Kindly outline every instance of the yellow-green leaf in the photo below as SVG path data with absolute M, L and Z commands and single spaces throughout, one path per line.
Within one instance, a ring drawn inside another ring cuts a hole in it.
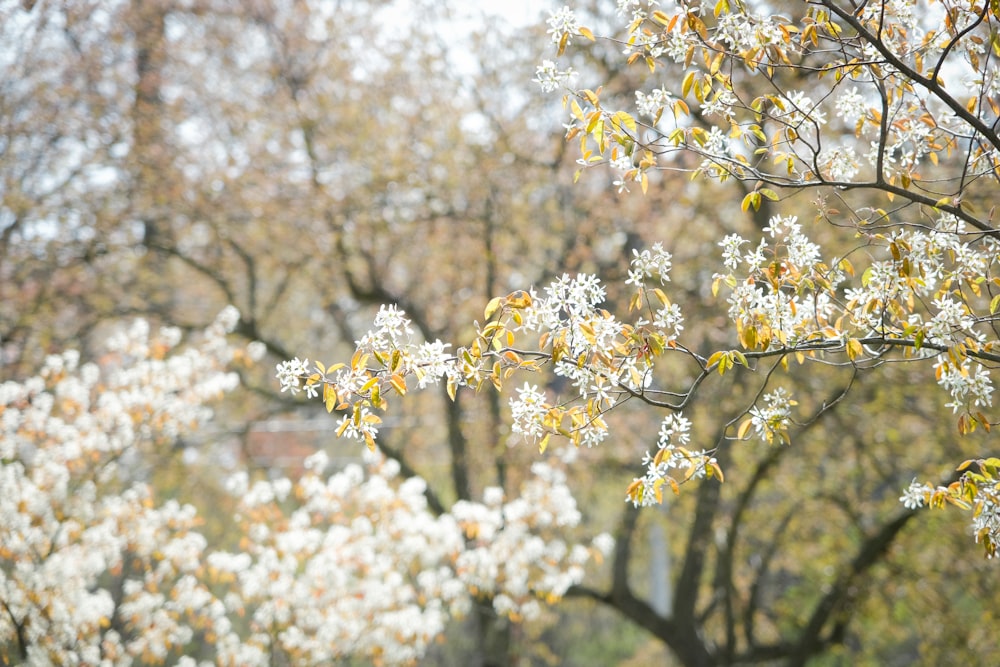
M 629 113 L 622 111 L 618 111 L 615 115 L 619 122 L 632 132 L 637 132 L 637 125 L 635 120 Z
M 682 81 L 682 85 L 681 90 L 683 97 L 687 97 L 691 89 L 695 79 L 696 71 L 691 69 L 685 76 Z
M 502 297 L 495 297 L 489 301 L 484 311 L 484 320 L 489 321 L 496 312 L 502 307 L 504 300 Z

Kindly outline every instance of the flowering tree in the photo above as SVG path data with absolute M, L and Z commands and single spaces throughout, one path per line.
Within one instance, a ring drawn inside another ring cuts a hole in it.
M 880 341 L 820 310 L 847 338 L 810 339 L 808 313 L 826 288 L 816 256 L 847 275 L 827 296 L 846 306 L 846 289 L 870 290 L 872 273 L 884 281 L 917 257 L 897 240 L 898 264 L 888 240 L 893 228 L 916 233 L 934 209 L 844 182 L 869 177 L 862 138 L 835 106 L 842 91 L 874 92 L 873 84 L 820 75 L 837 39 L 858 43 L 841 18 L 841 35 L 794 33 L 772 72 L 737 65 L 735 39 L 806 25 L 806 4 L 660 5 L 588 3 L 554 13 L 550 25 L 515 36 L 492 22 L 477 42 L 432 28 L 450 3 L 152 1 L 5 4 L 0 28 L 14 58 L 4 60 L 3 120 L 9 150 L 0 151 L 4 188 L 0 217 L 0 330 L 5 377 L 23 377 L 33 360 L 109 316 L 142 313 L 165 322 L 204 322 L 226 302 L 241 307 L 235 335 L 263 342 L 272 356 L 349 360 L 362 347 L 351 368 L 293 364 L 297 398 L 246 371 L 253 391 L 232 394 L 227 427 L 275 411 L 323 409 L 294 400 L 309 392 L 344 410 L 329 428 L 377 445 L 392 459 L 348 473 L 415 525 L 410 541 L 449 539 L 451 521 L 464 528 L 463 548 L 436 563 L 463 574 L 481 629 L 509 618 L 534 620 L 514 632 L 549 633 L 553 646 L 574 644 L 572 623 L 586 616 L 588 642 L 598 635 L 592 605 L 564 605 L 558 631 L 535 619 L 536 601 L 550 596 L 537 569 L 525 598 L 520 555 L 561 552 L 558 546 L 488 551 L 483 535 L 505 542 L 523 530 L 496 510 L 501 498 L 561 499 L 564 473 L 595 533 L 617 520 L 610 580 L 575 584 L 567 592 L 608 606 L 614 630 L 644 628 L 686 664 L 769 661 L 883 642 L 888 655 L 915 640 L 979 654 L 995 643 L 967 636 L 980 611 L 939 582 L 980 580 L 984 571 L 901 526 L 936 521 L 899 506 L 899 489 L 914 476 L 937 480 L 936 462 L 977 459 L 985 428 L 955 440 L 936 424 L 931 347 L 925 333 L 919 357 L 905 355 L 904 334 Z M 237 521 L 246 556 L 206 544 L 213 570 L 200 579 L 223 602 L 211 616 L 187 616 L 192 646 L 210 636 L 231 660 L 331 659 L 308 632 L 319 622 L 352 654 L 372 658 L 423 651 L 445 614 L 469 605 L 423 569 L 437 567 L 390 541 L 374 566 L 403 573 L 398 596 L 368 579 L 363 566 L 316 545 L 298 504 L 316 495 L 312 485 L 236 478 L 229 489 L 249 495 Z M 754 96 L 816 100 L 817 137 L 766 97 L 757 124 L 768 135 L 790 125 L 785 152 L 806 157 L 806 146 L 853 145 L 859 173 L 796 186 L 748 126 Z M 325 558 L 379 592 L 365 621 L 422 618 L 429 632 L 400 634 L 400 624 L 348 626 L 298 594 L 306 590 L 335 606 L 321 564 Z M 329 508 L 309 515 L 315 530 L 335 533 L 346 554 L 374 544 L 364 532 L 342 531 L 348 512 Z M 337 481 L 359 525 L 397 522 Z M 731 80 L 740 135 L 711 107 L 722 76 Z M 564 92 L 570 144 L 546 129 L 559 98 L 538 99 L 539 87 Z M 663 499 L 670 514 L 622 505 L 620 491 L 602 495 L 604 482 L 628 488 L 640 505 Z M 590 445 L 573 468 L 551 460 L 565 438 Z M 206 537 L 233 513 L 213 507 L 192 517 Z M 510 445 L 524 439 L 545 447 L 550 468 L 528 475 L 535 452 Z M 968 177 L 962 210 L 989 196 L 984 177 Z M 979 303 L 968 287 L 952 297 L 986 313 L 992 287 L 984 280 Z M 647 558 L 674 583 L 665 595 L 641 572 Z M 908 503 L 945 499 L 935 484 L 913 486 Z M 677 497 L 665 489 L 726 470 L 726 482 L 691 485 Z M 532 76 L 535 47 L 550 39 L 552 61 Z M 914 291 L 913 312 L 932 319 L 941 307 Z M 944 150 L 924 186 L 961 162 Z M 683 59 L 655 50 L 672 34 L 683 38 Z M 720 146 L 765 172 L 741 176 Z M 516 291 L 491 303 L 477 337 L 468 325 L 492 296 Z M 548 541 L 553 521 L 541 510 L 532 533 Z M 885 318 L 900 312 L 888 294 L 870 308 Z M 391 302 L 367 336 L 368 307 Z M 919 581 L 918 601 L 898 602 L 907 581 Z M 489 657 L 502 663 L 523 646 L 510 642 Z M 818 208 L 795 194 L 811 189 L 827 198 Z M 741 293 L 733 305 L 711 299 L 715 273 L 722 298 Z M 948 265 L 975 234 L 938 256 Z M 615 191 L 645 186 L 645 197 L 616 197 Z M 326 480 L 318 459 L 304 481 Z M 651 544 L 657 528 L 667 530 L 667 548 Z M 577 184 L 572 163 L 585 137 Z M 862 237 L 843 226 L 865 220 Z M 308 567 L 318 581 L 293 579 Z M 256 575 L 289 584 L 267 588 Z M 419 508 L 420 474 L 428 513 Z
M 237 315 L 231 309 L 210 328 L 199 345 L 175 354 L 168 354 L 181 340 L 180 330 L 168 328 L 154 335 L 143 321 L 109 338 L 106 367 L 80 363 L 78 352 L 50 356 L 38 375 L 25 381 L 0 384 L 0 434 L 2 486 L 0 544 L 0 652 L 7 664 L 25 661 L 35 664 L 129 664 L 134 658 L 157 662 L 210 626 L 215 609 L 205 602 L 214 598 L 196 576 L 205 544 L 191 507 L 172 502 L 155 504 L 149 486 L 135 476 L 142 451 L 166 444 L 207 417 L 205 402 L 236 386 L 237 377 L 225 369 L 235 352 L 224 340 Z
M 544 601 L 554 601 L 582 580 L 586 563 L 612 548 L 607 535 L 590 544 L 567 544 L 562 535 L 581 520 L 558 463 L 536 465 L 519 498 L 505 499 L 502 489 L 487 489 L 483 503 L 461 501 L 443 516 L 429 512 L 423 479 L 414 477 L 398 482 L 399 464 L 372 456 L 367 472 L 357 464 L 330 475 L 323 452 L 307 461 L 308 473 L 294 482 L 286 478 L 251 483 L 246 472 L 236 473 L 226 485 L 237 500 L 234 518 L 241 531 L 238 554 L 211 547 L 198 531 L 199 519 L 192 505 L 158 501 L 151 486 L 139 478 L 143 456 L 201 425 L 210 414 L 205 402 L 235 388 L 239 378 L 225 367 L 260 355 L 262 345 L 238 351 L 224 340 L 240 316 L 230 307 L 194 346 L 179 350 L 180 330 L 168 328 L 154 334 L 143 320 L 109 339 L 105 365 L 80 364 L 77 352 L 50 356 L 38 377 L 0 385 L 2 499 L 0 503 L 0 654 L 6 664 L 161 664 L 171 655 L 190 665 L 198 655 L 217 665 L 269 665 L 279 658 L 299 664 L 327 664 L 330 659 L 357 656 L 383 664 L 410 664 L 422 656 L 452 617 L 466 614 L 474 597 L 488 600 L 500 614 L 519 620 L 536 618 Z
M 517 272 L 514 257 L 530 257 L 541 277 L 548 258 L 591 257 L 589 241 L 616 228 L 616 214 L 569 196 L 571 175 L 559 176 L 564 148 L 545 131 L 504 135 L 515 119 L 549 103 L 532 90 L 517 108 L 501 109 L 468 93 L 473 74 L 440 67 L 448 57 L 434 31 L 453 9 L 443 2 L 241 3 L 207 1 L 7 3 L 0 6 L 0 40 L 9 45 L 1 78 L 18 84 L 1 87 L 5 143 L 0 151 L 0 352 L 3 380 L 31 378 L 47 353 L 69 347 L 100 348 L 101 321 L 136 315 L 197 330 L 228 302 L 242 313 L 232 335 L 261 342 L 273 357 L 284 358 L 290 350 L 345 348 L 362 334 L 370 304 L 385 300 L 404 302 L 422 337 L 447 339 Z M 449 513 L 452 500 L 481 501 L 488 487 L 515 499 L 530 473 L 513 464 L 521 454 L 493 435 L 507 428 L 501 404 L 447 403 L 443 391 L 396 410 L 398 420 L 425 418 L 430 427 L 417 434 L 383 428 L 379 445 L 400 463 L 400 476 L 424 478 L 430 513 Z M 184 436 L 189 455 L 200 443 L 211 449 L 215 430 L 250 432 L 240 444 L 252 466 L 255 422 L 277 414 L 292 427 L 317 423 L 308 414 L 321 408 L 289 400 L 259 368 L 239 368 L 245 382 L 216 407 L 214 425 Z M 525 54 L 495 32 L 481 51 L 464 39 L 454 47 L 465 61 L 473 54 L 484 64 L 475 74 L 475 94 L 493 98 L 512 78 L 524 84 Z M 205 512 L 221 481 L 205 455 L 195 467 L 160 466 L 143 479 L 155 488 L 176 469 L 184 474 L 183 497 L 198 506 L 208 544 L 229 527 L 228 512 Z M 495 613 L 491 589 L 482 586 L 468 624 L 510 629 L 508 608 Z M 324 446 L 325 426 L 301 434 L 298 445 Z M 435 280 L 418 280 L 428 266 L 436 267 Z M 491 174 L 488 179 L 468 179 L 473 168 Z M 433 168 L 413 169 L 416 157 Z M 595 191 L 591 202 L 610 197 Z M 474 652 L 487 642 L 470 641 Z
M 902 364 L 921 369 L 942 388 L 961 435 L 991 429 L 992 369 L 997 364 L 995 314 L 1000 303 L 996 233 L 991 205 L 997 181 L 996 25 L 1000 15 L 991 3 L 878 2 L 855 5 L 828 1 L 794 4 L 781 15 L 753 2 L 680 2 L 668 9 L 652 2 L 619 1 L 622 28 L 601 40 L 623 51 L 622 59 L 645 74 L 632 99 L 577 85 L 586 73 L 546 60 L 535 75 L 543 89 L 564 92 L 568 140 L 579 145 L 579 171 L 608 168 L 615 188 L 649 190 L 665 174 L 678 171 L 738 188 L 735 208 L 760 219 L 758 237 L 722 232 L 710 292 L 723 297 L 732 336 L 714 349 L 685 338 L 684 305 L 670 295 L 671 253 L 661 245 L 634 254 L 626 284 L 631 293 L 627 316 L 602 309 L 607 287 L 592 275 L 562 276 L 540 291 L 530 287 L 489 301 L 474 338 L 457 346 L 411 340 L 403 313 L 385 307 L 349 363 L 327 366 L 292 360 L 277 368 L 283 389 L 319 396 L 329 410 L 343 410 L 338 432 L 374 447 L 382 413 L 396 396 L 440 381 L 453 397 L 460 388 L 515 387 L 509 402 L 515 431 L 544 449 L 556 438 L 594 447 L 613 437 L 608 413 L 626 402 L 642 403 L 665 413 L 658 436 L 625 494 L 635 506 L 658 503 L 693 478 L 723 478 L 722 445 L 744 439 L 789 446 L 793 431 L 805 429 L 839 405 L 864 379 Z M 915 482 L 899 498 L 906 509 L 949 503 L 971 510 L 975 538 L 992 557 L 999 539 L 997 459 L 986 457 L 963 462 L 960 477 L 934 484 Z M 875 555 L 884 552 L 912 514 L 903 512 L 874 534 L 854 562 L 860 569 L 836 582 L 795 641 L 748 649 L 741 659 L 784 656 L 802 660 L 843 634 L 830 612 Z M 717 377 L 733 373 L 757 382 L 751 403 L 733 413 L 715 416 L 720 428 L 692 439 L 698 428 L 685 412 Z M 598 38 L 568 6 L 550 16 L 549 31 L 559 56 Z M 842 369 L 848 378 L 841 389 L 820 397 L 795 394 L 812 367 Z M 689 665 L 713 661 L 711 648 L 678 638 L 669 619 L 657 630 Z M 547 368 L 573 389 L 555 395 L 520 377 Z M 800 192 L 815 191 L 812 227 L 800 222 Z M 730 633 L 724 650 L 739 656 L 739 643 Z M 691 447 L 714 437 L 715 446 Z
M 325 475 L 328 459 L 322 451 L 307 460 L 308 473 L 294 483 L 286 478 L 250 483 L 243 472 L 230 479 L 229 489 L 239 500 L 237 512 L 243 534 L 240 553 L 214 552 L 205 561 L 214 580 L 227 584 L 226 608 L 250 620 L 250 635 L 243 637 L 233 632 L 218 642 L 220 664 L 272 664 L 276 654 L 296 664 L 326 664 L 333 659 L 355 656 L 386 664 L 411 664 L 423 656 L 452 618 L 467 615 L 476 599 L 517 623 L 538 618 L 542 604 L 558 601 L 572 585 L 582 582 L 586 563 L 609 552 L 614 542 L 605 534 L 592 542 L 568 545 L 562 536 L 581 519 L 559 466 L 538 463 L 519 497 L 507 500 L 499 488 L 487 488 L 482 502 L 458 501 L 447 514 L 436 515 L 428 509 L 425 482 L 417 476 L 398 481 L 399 464 L 378 455 L 368 458 L 367 472 L 356 463 L 335 474 Z
M 998 361 L 994 312 L 1000 309 L 1000 277 L 994 276 L 1000 256 L 989 201 L 999 178 L 1000 140 L 994 128 L 999 77 L 991 34 L 1000 14 L 990 3 L 879 2 L 856 7 L 831 1 L 806 3 L 786 17 L 749 2 L 681 2 L 669 12 L 655 2 L 619 1 L 625 35 L 606 38 L 622 45 L 627 62 L 648 67 L 649 79 L 679 82 L 677 86 L 635 90 L 634 105 L 603 101 L 600 89 L 575 89 L 576 73 L 546 60 L 535 78 L 545 90 L 565 89 L 564 103 L 571 115 L 565 138 L 579 142 L 581 170 L 607 165 L 620 192 L 637 183 L 645 193 L 658 170 L 686 170 L 696 177 L 751 184 L 740 206 L 745 211 L 810 188 L 820 191 L 819 218 L 849 231 L 848 239 L 827 250 L 813 241 L 795 215 L 773 215 L 758 240 L 730 234 L 720 240 L 721 260 L 711 291 L 725 293 L 736 346 L 701 355 L 682 339 L 683 312 L 665 291 L 672 255 L 660 245 L 636 254 L 626 283 L 634 288 L 628 321 L 600 309 L 605 290 L 593 276 L 563 277 L 539 293 L 521 291 L 489 302 L 476 340 L 448 355 L 440 343 L 410 347 L 400 341 L 400 315 L 385 309 L 349 366 L 308 368 L 296 361 L 278 368 L 283 387 L 322 393 L 328 409 L 349 409 L 338 432 L 373 444 L 388 393 L 406 394 L 408 375 L 420 386 L 442 379 L 449 387 L 494 385 L 498 390 L 516 370 L 536 371 L 544 364 L 571 380 L 578 393 L 565 402 L 551 402 L 533 386 L 525 385 L 511 401 L 517 431 L 545 446 L 554 435 L 578 445 L 597 446 L 609 434 L 603 415 L 622 400 L 637 399 L 667 412 L 655 449 L 626 495 L 637 505 L 661 502 L 664 486 L 675 490 L 691 477 L 723 477 L 712 451 L 688 449 L 690 424 L 682 411 L 708 376 L 738 367 L 766 375 L 755 403 L 730 421 L 724 437 L 786 444 L 797 403 L 773 370 L 793 364 L 840 364 L 861 372 L 894 362 L 930 363 L 956 414 L 960 434 L 990 427 L 993 386 L 989 371 Z M 944 490 L 915 482 L 901 498 L 908 508 L 947 500 L 974 510 L 977 539 L 992 557 L 1000 536 L 995 459 L 962 464 L 978 469 Z M 568 6 L 549 18 L 549 31 L 560 55 L 581 39 L 595 41 L 594 34 Z M 694 369 L 694 380 L 681 386 L 654 384 L 654 368 L 660 358 L 679 355 Z M 794 89 L 795 77 L 814 76 L 809 93 Z M 848 210 L 833 209 L 830 197 Z
M 898 361 L 932 364 L 937 383 L 948 392 L 961 434 L 990 426 L 993 386 L 989 370 L 997 362 L 995 314 L 1000 308 L 996 230 L 990 205 L 998 181 L 997 88 L 996 42 L 991 38 L 1000 14 L 990 3 L 883 2 L 855 4 L 824 1 L 805 3 L 787 15 L 773 14 L 751 2 L 681 2 L 674 11 L 662 11 L 656 2 L 626 1 L 617 3 L 629 26 L 620 40 L 628 62 L 645 64 L 653 81 L 671 76 L 679 85 L 637 89 L 633 106 L 605 105 L 598 90 L 568 88 L 564 101 L 571 113 L 566 139 L 579 139 L 582 169 L 605 163 L 612 168 L 619 191 L 637 182 L 645 192 L 656 170 L 680 169 L 718 181 L 736 180 L 748 185 L 740 208 L 759 210 L 764 200 L 780 201 L 806 189 L 818 190 L 817 218 L 851 233 L 826 250 L 812 241 L 794 216 L 772 216 L 760 241 L 729 234 L 720 241 L 723 268 L 714 276 L 713 294 L 725 289 L 738 349 L 717 351 L 696 361 L 704 374 L 738 365 L 757 368 L 765 360 L 845 364 L 861 371 Z M 976 539 L 992 557 L 1000 537 L 995 459 L 964 462 L 959 469 L 976 468 L 945 489 L 914 482 L 900 500 L 909 508 L 948 501 L 973 510 Z M 766 442 L 785 441 L 795 402 L 781 387 L 766 391 L 734 430 L 738 439 L 752 433 Z M 595 39 L 569 7 L 553 14 L 548 26 L 561 56 L 574 38 Z M 661 455 L 629 491 L 635 502 L 646 502 L 664 475 Z M 573 74 L 548 62 L 538 69 L 538 82 L 549 90 L 569 83 Z M 633 274 L 636 307 L 646 298 L 641 276 Z M 668 409 L 680 409 L 697 384 L 683 391 Z M 811 76 L 807 92 L 796 87 L 805 75 Z

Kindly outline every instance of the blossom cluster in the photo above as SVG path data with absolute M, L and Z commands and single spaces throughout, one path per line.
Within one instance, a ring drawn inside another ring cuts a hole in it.
M 971 525 L 976 542 L 984 544 L 990 558 L 995 557 L 997 547 L 1000 543 L 1000 494 L 999 495 L 997 487 L 979 490 L 973 500 L 974 510 Z
M 520 321 L 517 332 L 540 332 L 552 347 L 554 355 L 553 373 L 568 379 L 587 408 L 574 423 L 576 443 L 590 447 L 601 443 L 607 435 L 607 427 L 599 413 L 615 405 L 621 393 L 643 391 L 651 382 L 650 363 L 639 354 L 607 354 L 621 344 L 627 326 L 613 315 L 599 308 L 605 297 L 605 289 L 595 275 L 581 274 L 574 277 L 563 275 L 545 288 L 544 295 L 531 291 L 531 305 L 519 313 Z M 510 401 L 515 431 L 535 439 L 555 430 L 558 422 L 551 422 L 554 413 L 537 388 L 527 385 Z M 654 276 L 666 282 L 671 256 L 659 247 L 652 252 L 638 253 L 633 262 L 633 273 L 638 281 Z M 669 309 L 656 314 L 656 320 L 675 335 L 682 328 L 680 310 Z
M 633 255 L 626 284 L 632 284 L 638 287 L 644 287 L 647 278 L 655 278 L 661 285 L 669 281 L 669 273 L 672 266 L 672 255 L 664 249 L 661 243 L 657 242 L 651 248 L 641 250 L 633 249 Z
M 987 367 L 965 356 L 947 354 L 953 347 L 974 350 L 988 343 L 988 331 L 973 314 L 972 302 L 953 286 L 970 285 L 972 291 L 995 270 L 1000 259 L 1000 244 L 991 237 L 974 238 L 952 214 L 941 213 L 931 229 L 899 229 L 880 239 L 886 250 L 883 257 L 874 254 L 859 283 L 850 281 L 852 266 L 842 260 L 822 258 L 819 246 L 808 238 L 794 217 L 773 216 L 758 244 L 731 233 L 720 242 L 723 263 L 728 273 L 715 275 L 716 283 L 730 285 L 729 314 L 744 342 L 754 342 L 770 349 L 791 348 L 813 341 L 832 341 L 841 345 L 846 339 L 915 340 L 929 344 L 913 354 L 937 357 L 935 365 L 937 383 L 950 393 L 952 410 L 978 412 L 980 408 L 992 405 L 993 384 Z
M 989 372 L 979 363 L 972 364 L 968 362 L 956 364 L 941 356 L 934 367 L 937 372 L 938 383 L 949 392 L 953 400 L 945 405 L 955 412 L 992 406 L 992 396 L 994 388 Z
M 579 524 L 581 516 L 568 485 L 565 471 L 556 464 L 538 461 L 531 466 L 532 476 L 525 482 L 518 497 L 506 499 L 502 489 L 495 487 L 485 489 L 482 503 L 459 501 L 451 511 L 467 538 L 467 546 L 455 561 L 457 575 L 473 593 L 488 596 L 497 612 L 513 619 L 530 621 L 539 617 L 544 603 L 560 599 L 572 585 L 582 583 L 588 561 L 608 555 L 614 543 L 608 534 L 598 535 L 589 545 L 583 543 L 569 544 L 560 536 Z
M 928 484 L 919 482 L 914 478 L 910 484 L 904 491 L 899 500 L 907 509 L 917 509 L 923 507 L 932 493 L 934 492 L 934 488 Z
M 547 21 L 549 27 L 548 30 L 552 40 L 556 44 L 569 43 L 572 37 L 579 34 L 580 24 L 575 12 L 568 6 L 564 6 L 557 10 L 550 12 L 550 16 Z
M 552 60 L 544 60 L 536 69 L 536 77 L 532 80 L 539 85 L 543 92 L 547 93 L 555 91 L 568 86 L 576 79 L 577 73 L 570 67 L 560 70 Z
M 750 410 L 750 422 L 756 435 L 763 441 L 770 444 L 776 440 L 788 443 L 787 431 L 791 421 L 791 410 L 796 404 L 787 390 L 780 387 L 763 396 L 763 405 L 754 406 Z
M 194 642 L 218 665 L 270 665 L 277 656 L 299 665 L 322 664 L 350 658 L 401 666 L 419 661 L 452 618 L 468 613 L 473 597 L 490 598 L 497 612 L 517 620 L 533 618 L 583 578 L 585 567 L 614 544 L 607 536 L 579 543 L 569 537 L 581 518 L 563 472 L 549 464 L 538 464 L 519 495 L 506 499 L 500 489 L 487 489 L 482 502 L 463 501 L 444 514 L 430 512 L 422 478 L 401 478 L 399 464 L 376 453 L 331 474 L 328 456 L 320 452 L 306 460 L 306 473 L 299 478 L 253 479 L 245 469 L 232 474 L 225 486 L 235 499 L 240 551 L 213 550 L 198 529 L 201 520 L 192 506 L 157 499 L 151 486 L 134 478 L 142 458 L 204 423 L 212 413 L 205 403 L 238 384 L 229 364 L 255 354 L 232 347 L 225 337 L 239 319 L 235 310 L 227 309 L 209 329 L 187 346 L 175 328 L 155 332 L 142 321 L 113 336 L 101 365 L 81 364 L 75 351 L 51 356 L 36 378 L 0 384 L 0 595 L 0 644 L 33 664 L 197 664 L 183 655 Z M 368 344 L 403 344 L 408 322 L 398 310 L 384 308 Z M 441 348 L 421 360 L 424 371 Z M 289 367 L 309 369 L 308 362 L 296 361 Z
M 368 471 L 355 463 L 327 477 L 328 458 L 321 452 L 307 461 L 308 472 L 294 483 L 282 478 L 249 484 L 244 472 L 230 482 L 230 491 L 238 498 L 244 549 L 239 553 L 217 552 L 206 557 L 213 576 L 224 591 L 222 596 L 228 613 L 248 618 L 251 634 L 241 638 L 234 627 L 219 641 L 221 658 L 249 665 L 268 665 L 274 654 L 286 655 L 298 664 L 325 664 L 349 656 L 379 658 L 389 664 L 410 664 L 421 657 L 435 637 L 442 633 L 451 615 L 467 609 L 467 594 L 447 565 L 464 546 L 455 522 L 449 514 L 437 518 L 428 511 L 423 480 L 414 477 L 397 483 L 398 464 L 373 457 Z M 230 645 L 240 653 L 222 651 Z
M 223 585 L 227 612 L 249 618 L 252 634 L 241 642 L 233 629 L 219 644 L 240 648 L 240 664 L 265 665 L 276 651 L 302 664 L 323 664 L 349 656 L 376 658 L 390 664 L 409 664 L 420 659 L 451 618 L 469 613 L 473 598 L 490 599 L 497 613 L 518 621 L 536 619 L 544 605 L 558 600 L 572 584 L 581 582 L 587 564 L 614 545 L 605 534 L 590 544 L 568 544 L 562 536 L 578 524 L 581 517 L 562 471 L 538 462 L 518 497 L 505 501 L 501 488 L 487 488 L 482 502 L 458 501 L 447 514 L 436 516 L 427 508 L 425 481 L 417 477 L 399 480 L 399 465 L 377 453 L 367 454 L 365 465 L 352 464 L 327 477 L 328 458 L 320 451 L 307 461 L 308 472 L 294 484 L 286 479 L 250 483 L 244 474 L 232 479 L 229 490 L 239 499 L 246 550 L 239 553 L 215 552 L 206 559 L 217 585 Z M 288 512 L 273 501 L 290 497 L 296 500 Z
M 226 309 L 194 344 L 179 349 L 182 337 L 178 329 L 153 330 L 142 320 L 112 335 L 102 365 L 82 364 L 75 350 L 50 356 L 37 376 L 0 385 L 0 564 L 0 593 L 5 613 L 0 616 L 0 645 L 13 646 L 30 664 L 130 664 L 136 660 L 160 660 L 184 647 L 199 630 L 214 623 L 222 612 L 205 585 L 195 577 L 206 542 L 196 531 L 194 509 L 171 501 L 157 507 L 147 484 L 132 480 L 132 471 L 123 463 L 200 425 L 212 414 L 204 403 L 237 386 L 237 377 L 226 368 L 237 352 L 225 339 L 239 317 L 235 309 Z
M 972 512 L 971 527 L 976 542 L 982 544 L 988 558 L 995 558 L 1000 547 L 1000 459 L 992 458 L 983 460 L 967 461 L 959 468 L 965 471 L 958 481 L 946 486 L 936 486 L 913 479 L 898 500 L 908 509 L 913 510 L 924 507 L 943 507 L 947 502 Z
M 529 385 L 526 381 L 523 387 L 516 389 L 518 395 L 509 399 L 512 422 L 512 432 L 523 436 L 532 441 L 536 441 L 544 435 L 544 419 L 551 407 L 546 401 L 545 395 L 539 390 L 537 385 Z
M 445 380 L 464 385 L 465 378 L 455 356 L 447 352 L 450 345 L 439 340 L 416 342 L 410 320 L 403 311 L 394 305 L 382 305 L 375 317 L 373 327 L 356 342 L 357 354 L 350 365 L 338 364 L 327 367 L 321 363 L 297 358 L 280 362 L 276 367 L 276 375 L 281 391 L 293 394 L 304 391 L 308 399 L 322 396 L 328 408 L 355 406 L 354 410 L 342 417 L 337 429 L 338 435 L 365 442 L 373 449 L 381 420 L 371 409 L 381 405 L 377 398 L 384 386 L 404 394 L 406 390 L 406 377 L 414 376 L 418 388 L 422 389 Z
M 728 298 L 730 318 L 740 330 L 754 329 L 764 334 L 757 340 L 767 340 L 771 346 L 793 345 L 800 340 L 806 339 L 825 327 L 834 311 L 833 294 L 847 276 L 838 268 L 830 269 L 821 264 L 820 248 L 805 235 L 795 216 L 773 216 L 764 231 L 768 235 L 743 253 L 742 248 L 751 242 L 735 234 L 727 235 L 721 242 L 723 264 L 731 273 L 715 275 L 715 280 L 733 286 Z M 821 274 L 827 289 L 808 291 L 797 288 L 804 282 L 803 278 Z M 736 271 L 741 271 L 740 278 L 736 278 Z
M 717 460 L 707 450 L 689 450 L 691 423 L 681 412 L 669 414 L 662 420 L 658 435 L 658 450 L 655 456 L 646 451 L 642 461 L 647 470 L 643 476 L 635 479 L 629 489 L 626 500 L 631 501 L 635 507 L 661 504 L 663 497 L 663 486 L 667 485 L 676 490 L 680 481 L 686 481 L 690 479 L 703 479 L 709 475 L 718 472 Z M 675 471 L 681 472 L 682 480 L 677 480 Z

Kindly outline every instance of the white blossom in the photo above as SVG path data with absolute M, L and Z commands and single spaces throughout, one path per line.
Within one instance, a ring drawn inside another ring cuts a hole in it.
M 836 98 L 835 107 L 837 116 L 844 118 L 845 122 L 852 124 L 857 123 L 867 112 L 867 106 L 864 98 L 858 91 L 857 87 L 855 86 L 849 89 L 844 89 L 842 93 Z
M 926 484 L 918 483 L 915 478 L 905 490 L 899 501 L 908 509 L 915 509 L 923 507 L 929 494 L 933 492 L 933 488 Z
M 567 43 L 570 43 L 569 38 L 575 35 L 579 34 L 580 25 L 575 13 L 570 7 L 564 5 L 561 9 L 550 12 L 550 17 L 546 20 L 549 27 L 548 32 L 551 36 L 552 41 L 558 45 L 565 38 L 567 38 Z
M 549 93 L 571 85 L 578 75 L 571 67 L 561 70 L 552 60 L 543 60 L 541 64 L 536 67 L 536 77 L 531 81 L 538 83 L 544 93 Z

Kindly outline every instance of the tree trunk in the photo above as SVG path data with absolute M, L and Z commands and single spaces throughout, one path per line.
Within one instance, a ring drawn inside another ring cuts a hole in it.
M 165 313 L 173 301 L 173 291 L 168 270 L 166 250 L 173 247 L 169 210 L 172 198 L 170 150 L 164 127 L 163 73 L 167 57 L 165 31 L 167 4 L 164 0 L 133 0 L 125 15 L 134 40 L 136 80 L 132 110 L 133 140 L 129 165 L 131 173 L 130 207 L 135 220 L 142 226 L 142 245 L 146 251 L 140 270 L 145 273 L 153 287 L 146 306 L 158 313 Z
M 507 619 L 498 617 L 489 599 L 485 599 L 476 601 L 475 606 L 476 621 L 479 643 L 474 652 L 472 667 L 507 667 L 514 665 L 515 659 L 511 651 L 511 624 Z

